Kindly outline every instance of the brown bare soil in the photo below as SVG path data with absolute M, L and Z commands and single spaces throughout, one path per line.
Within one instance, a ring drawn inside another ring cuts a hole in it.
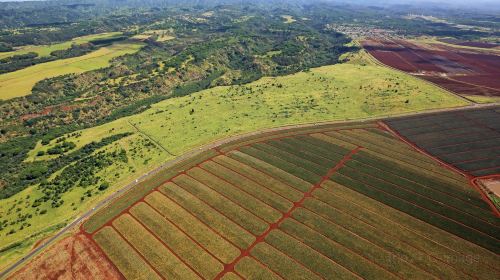
M 378 60 L 384 64 L 397 69 L 422 78 L 434 83 L 444 88 L 459 94 L 467 95 L 500 96 L 500 56 L 491 52 L 478 51 L 471 49 L 463 49 L 445 45 L 437 44 L 426 45 L 409 42 L 404 40 L 390 39 L 368 39 L 362 42 L 366 50 Z
M 496 177 L 498 178 L 493 178 L 483 179 L 481 180 L 481 184 L 484 186 L 491 192 L 497 196 L 500 197 L 500 177 Z
M 36 257 L 28 264 L 20 270 L 13 274 L 9 279 L 122 279 L 121 275 L 114 266 L 107 259 L 95 243 L 83 234 L 69 236 L 58 242 L 44 253 Z

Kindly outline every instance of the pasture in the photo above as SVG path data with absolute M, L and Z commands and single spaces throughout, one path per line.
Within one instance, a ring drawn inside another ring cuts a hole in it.
M 137 115 L 117 120 L 113 122 L 81 131 L 81 135 L 76 137 L 67 137 L 68 141 L 74 142 L 78 148 L 109 133 L 133 132 L 137 129 L 148 135 L 166 149 L 177 155 L 190 149 L 221 138 L 264 128 L 300 123 L 380 117 L 431 109 L 463 106 L 468 104 L 445 91 L 407 75 L 374 65 L 339 64 L 312 69 L 309 71 L 276 78 L 267 77 L 246 85 L 219 87 L 209 89 L 184 97 L 172 98 L 153 105 L 151 109 Z M 39 144 L 30 154 L 32 159 L 40 151 L 56 146 L 57 138 L 48 145 L 44 146 Z M 353 75 L 360 79 L 352 79 Z

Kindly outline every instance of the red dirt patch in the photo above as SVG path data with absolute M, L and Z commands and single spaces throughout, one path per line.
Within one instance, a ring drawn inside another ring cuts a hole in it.
M 9 279 L 122 279 L 121 275 L 115 267 L 107 259 L 99 248 L 89 238 L 82 234 L 77 234 L 65 238 L 57 243 L 42 254 L 38 256 L 20 270 L 13 274 Z
M 488 189 L 490 193 L 492 193 L 497 196 L 500 197 L 500 176 L 499 176 L 495 178 L 480 179 L 479 181 L 484 187 Z

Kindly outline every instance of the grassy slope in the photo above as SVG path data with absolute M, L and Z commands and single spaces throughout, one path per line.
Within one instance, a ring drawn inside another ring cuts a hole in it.
M 217 139 L 240 133 L 289 124 L 321 121 L 353 119 L 387 115 L 420 110 L 465 105 L 463 101 L 433 86 L 407 75 L 377 66 L 358 58 L 365 66 L 354 64 L 341 64 L 317 68 L 310 71 L 278 78 L 264 78 L 250 84 L 241 86 L 212 88 L 186 97 L 174 98 L 156 104 L 150 109 L 140 114 L 117 120 L 107 124 L 82 131 L 81 136 L 68 138 L 80 147 L 92 141 L 96 141 L 112 134 L 129 131 L 137 133 L 122 140 L 132 145 L 141 145 L 132 139 L 145 132 L 169 151 L 178 155 L 190 149 Z M 138 165 L 134 174 L 125 165 L 113 166 L 100 172 L 112 177 L 117 169 L 121 173 L 117 178 L 109 178 L 112 187 L 98 197 L 94 196 L 94 203 L 159 163 L 174 158 L 156 148 L 153 152 L 143 151 L 152 158 L 147 164 L 140 158 L 130 161 Z M 91 203 L 78 206 L 77 210 L 72 211 L 70 206 L 72 202 L 79 202 L 79 198 L 84 191 L 77 189 L 75 194 L 70 193 L 63 196 L 65 202 L 61 208 L 66 210 L 49 211 L 44 218 L 32 222 L 40 230 L 52 223 L 61 222 L 91 207 Z M 5 238 L 5 229 L 1 234 L 0 248 L 29 236 L 24 230 Z M 10 207 L 15 199 L 25 198 L 27 192 L 35 192 L 34 188 L 30 188 L 2 203 L 1 213 Z M 55 140 L 43 148 L 40 144 L 31 154 L 55 145 Z M 0 263 L 4 264 L 9 260 L 0 254 Z M 141 132 L 136 131 L 129 123 L 134 123 Z M 398 93 L 388 90 L 398 87 Z M 130 155 L 131 148 L 124 146 Z
M 135 43 L 118 43 L 107 47 L 103 47 L 95 51 L 85 55 L 77 57 L 53 61 L 36 65 L 17 71 L 0 75 L 0 99 L 10 99 L 16 97 L 24 96 L 30 94 L 32 87 L 39 81 L 48 78 L 73 73 L 80 73 L 108 66 L 111 59 L 118 56 L 135 52 L 139 50 L 142 45 Z
M 45 45 L 25 46 L 10 52 L 4 52 L 0 53 L 0 59 L 16 55 L 20 55 L 28 53 L 33 52 L 37 53 L 40 57 L 49 56 L 51 52 L 58 50 L 64 50 L 70 48 L 72 44 L 82 44 L 94 40 L 114 37 L 123 34 L 120 32 L 110 32 L 106 33 L 103 33 L 84 36 L 75 38 L 69 41 L 64 42 L 50 45 Z
M 0 254 L 0 269 L 13 259 L 17 258 L 26 253 L 30 249 L 34 242 L 53 232 L 58 229 L 56 225 L 66 224 L 83 212 L 91 208 L 98 202 L 118 189 L 131 182 L 136 177 L 164 161 L 166 154 L 161 150 L 157 148 L 144 148 L 142 135 L 136 134 L 122 139 L 111 145 L 101 149 L 109 152 L 121 148 L 126 149 L 129 160 L 128 164 L 118 163 L 102 171 L 97 174 L 111 183 L 111 187 L 102 192 L 97 192 L 94 188 L 75 188 L 62 196 L 65 202 L 60 208 L 51 208 L 50 205 L 42 205 L 39 209 L 46 209 L 47 213 L 43 215 L 35 215 L 35 208 L 30 207 L 35 199 L 42 196 L 41 192 L 35 186 L 31 187 L 12 197 L 2 201 L 0 204 L 0 215 L 1 219 L 15 217 L 19 214 L 25 215 L 30 213 L 35 217 L 29 221 L 32 225 L 19 232 L 19 225 L 8 227 L 0 233 L 0 248 L 18 241 L 23 241 L 23 244 L 16 248 Z M 80 199 L 88 189 L 93 189 L 94 195 L 81 202 Z M 13 228 L 16 229 L 16 233 L 8 235 L 5 234 Z M 13 210 L 9 215 L 7 210 L 15 205 Z M 19 212 L 15 210 L 18 207 L 22 209 Z M 134 154 L 134 147 L 138 152 Z

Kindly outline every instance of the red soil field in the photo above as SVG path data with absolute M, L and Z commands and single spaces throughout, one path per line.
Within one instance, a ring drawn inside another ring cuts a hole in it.
M 500 47 L 500 45 L 492 43 L 483 42 L 471 41 L 462 41 L 450 39 L 443 39 L 442 42 L 448 43 L 461 46 L 465 46 L 483 48 L 495 48 Z
M 382 63 L 386 65 L 419 77 L 434 83 L 448 90 L 464 95 L 500 96 L 500 55 L 492 53 L 476 51 L 471 49 L 462 49 L 439 44 L 423 45 L 402 40 L 392 39 L 369 39 L 362 42 L 363 47 L 373 56 Z
M 26 266 L 12 275 L 9 279 L 112 279 L 123 279 L 121 275 L 117 270 L 114 265 L 110 263 L 99 247 L 97 247 L 93 241 L 83 234 L 69 236 L 57 243 L 42 254 L 38 256 Z

